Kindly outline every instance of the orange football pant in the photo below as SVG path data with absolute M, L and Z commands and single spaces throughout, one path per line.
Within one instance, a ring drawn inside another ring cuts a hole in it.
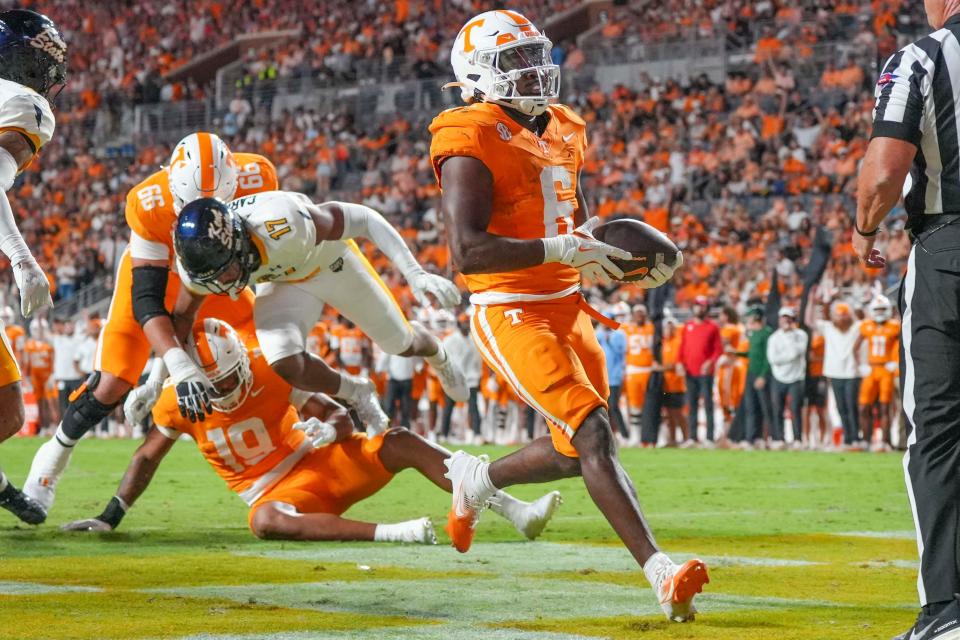
M 576 298 L 476 307 L 471 329 L 474 340 L 488 365 L 508 381 L 516 395 L 546 418 L 555 450 L 564 455 L 575 458 L 577 454 L 571 441 L 582 422 L 597 406 L 606 408 L 609 391 L 604 355 L 594 333 L 590 318 L 578 305 L 579 293 Z
M 248 515 L 248 523 L 252 523 L 256 511 L 266 503 L 275 501 L 294 506 L 299 513 L 324 513 L 340 515 L 354 504 L 367 498 L 379 491 L 393 478 L 393 474 L 386 469 L 380 460 L 380 452 L 384 439 L 384 434 L 369 439 L 363 434 L 355 433 L 350 439 L 311 451 L 281 480 L 264 494 L 251 508 Z

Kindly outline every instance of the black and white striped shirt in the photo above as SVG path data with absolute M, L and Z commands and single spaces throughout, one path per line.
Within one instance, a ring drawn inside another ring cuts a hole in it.
M 945 213 L 960 214 L 960 142 L 957 123 L 960 109 L 960 14 L 949 19 L 941 29 L 907 46 L 893 55 L 886 64 L 876 86 L 876 102 L 872 137 L 889 137 L 911 142 L 918 147 L 911 172 L 912 186 L 905 198 L 905 206 L 910 218 L 908 226 L 914 227 L 923 215 Z

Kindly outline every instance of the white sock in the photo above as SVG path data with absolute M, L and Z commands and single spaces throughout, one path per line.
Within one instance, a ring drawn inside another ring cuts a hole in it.
M 643 566 L 644 573 L 652 587 L 656 588 L 656 577 L 661 566 L 665 564 L 673 565 L 673 564 L 669 557 L 664 552 L 657 552 L 648 558 L 647 562 Z
M 73 446 L 65 446 L 59 429 L 57 435 L 42 445 L 35 455 L 31 468 L 31 476 L 34 469 L 42 476 L 58 479 L 66 467 L 73 450 Z M 71 440 L 75 444 L 76 440 Z
M 4 473 L 0 470 L 0 492 L 5 490 L 9 484 L 8 480 Z
M 490 500 L 490 506 L 491 510 L 512 523 L 516 526 L 521 525 L 520 519 L 525 511 L 531 504 L 520 500 L 503 491 L 497 490 Z
M 474 480 L 476 483 L 476 488 L 481 490 L 486 494 L 480 497 L 485 500 L 497 493 L 498 489 L 495 487 L 490 479 L 489 472 L 490 462 L 481 461 L 477 466 Z
M 416 519 L 408 521 L 392 524 L 377 524 L 374 535 L 374 541 L 381 542 L 418 542 L 422 540 L 423 519 Z
M 447 362 L 448 358 L 447 354 L 441 343 L 438 342 L 438 350 L 433 356 L 425 356 L 425 360 L 431 365 L 435 367 L 439 367 L 443 365 Z

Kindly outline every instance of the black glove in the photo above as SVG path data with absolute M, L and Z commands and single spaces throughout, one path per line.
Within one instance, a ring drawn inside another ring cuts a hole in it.
M 178 406 L 181 416 L 189 418 L 193 422 L 204 422 L 206 413 L 212 413 L 213 409 L 206 387 L 202 383 L 194 381 L 185 381 L 176 384 L 176 391 Z

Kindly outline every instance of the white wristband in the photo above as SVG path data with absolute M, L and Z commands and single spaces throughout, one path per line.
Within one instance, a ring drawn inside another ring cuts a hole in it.
M 198 368 L 186 352 L 181 347 L 176 347 L 168 350 L 162 357 L 170 376 L 176 384 L 184 381 L 193 376 L 198 372 Z
M 353 401 L 358 393 L 360 385 L 356 382 L 354 378 L 348 374 L 340 372 L 340 385 L 334 396 L 349 401 Z

